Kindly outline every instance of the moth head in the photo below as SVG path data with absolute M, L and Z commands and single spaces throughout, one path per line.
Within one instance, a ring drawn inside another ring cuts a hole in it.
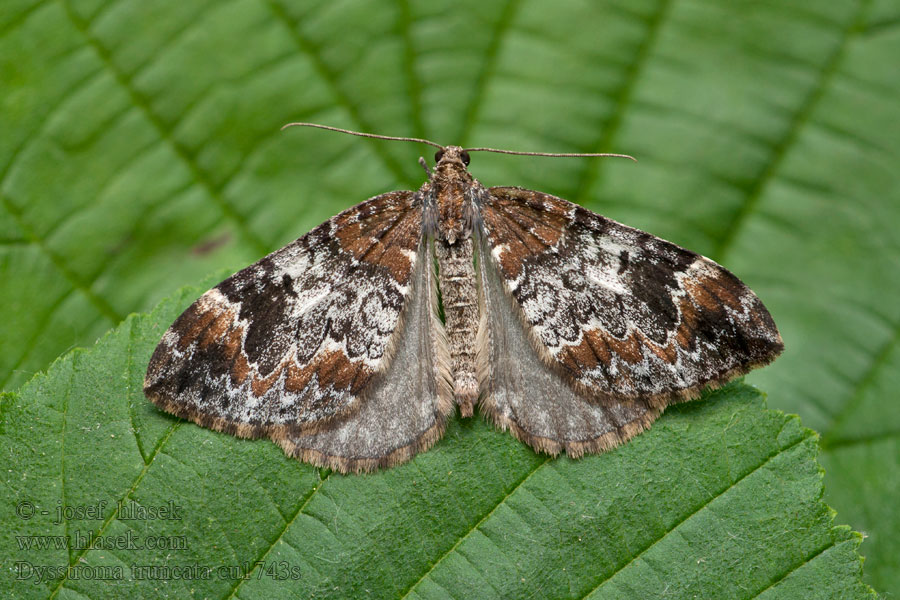
M 458 146 L 446 146 L 438 150 L 435 154 L 435 159 L 436 163 L 447 162 L 461 162 L 464 166 L 468 166 L 470 162 L 470 157 L 468 151 Z

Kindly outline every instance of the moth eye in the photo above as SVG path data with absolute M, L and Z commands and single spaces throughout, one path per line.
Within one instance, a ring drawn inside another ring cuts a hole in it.
M 461 154 L 461 156 L 463 163 L 467 166 L 469 165 L 470 161 L 470 157 L 467 151 L 463 150 Z
M 443 149 L 441 149 L 436 152 L 434 157 L 436 162 L 439 162 L 443 157 L 444 153 Z

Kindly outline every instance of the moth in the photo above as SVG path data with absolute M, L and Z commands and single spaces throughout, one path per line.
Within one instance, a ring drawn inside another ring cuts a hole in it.
M 540 452 L 578 457 L 616 447 L 648 427 L 668 405 L 697 397 L 701 391 L 774 360 L 784 346 L 767 308 L 737 277 L 708 258 L 545 193 L 514 187 L 484 187 L 467 171 L 471 153 L 482 149 L 339 130 L 356 135 L 421 142 L 438 147 L 433 171 L 420 159 L 429 177 L 417 191 L 395 191 L 376 196 L 338 214 L 290 244 L 229 277 L 195 301 L 164 334 L 148 365 L 144 394 L 161 409 L 205 427 L 243 437 L 270 437 L 294 458 L 342 472 L 364 472 L 405 462 L 440 439 L 456 406 L 465 418 L 477 407 L 493 423 Z

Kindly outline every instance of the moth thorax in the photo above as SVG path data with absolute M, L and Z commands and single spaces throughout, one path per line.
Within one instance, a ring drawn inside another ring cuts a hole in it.
M 436 181 L 436 194 L 439 219 L 439 229 L 440 237 L 452 245 L 459 239 L 466 239 L 470 236 L 472 229 L 474 207 L 468 193 L 471 188 L 469 183 L 456 178 L 440 181 Z

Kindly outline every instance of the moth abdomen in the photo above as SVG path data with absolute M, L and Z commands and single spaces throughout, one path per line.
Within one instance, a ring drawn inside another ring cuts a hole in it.
M 451 244 L 439 240 L 435 242 L 435 249 L 438 262 L 440 287 L 442 296 L 454 383 L 454 396 L 463 416 L 470 416 L 479 393 L 475 356 L 477 329 L 479 318 L 479 311 L 473 259 L 473 242 L 470 236 Z

